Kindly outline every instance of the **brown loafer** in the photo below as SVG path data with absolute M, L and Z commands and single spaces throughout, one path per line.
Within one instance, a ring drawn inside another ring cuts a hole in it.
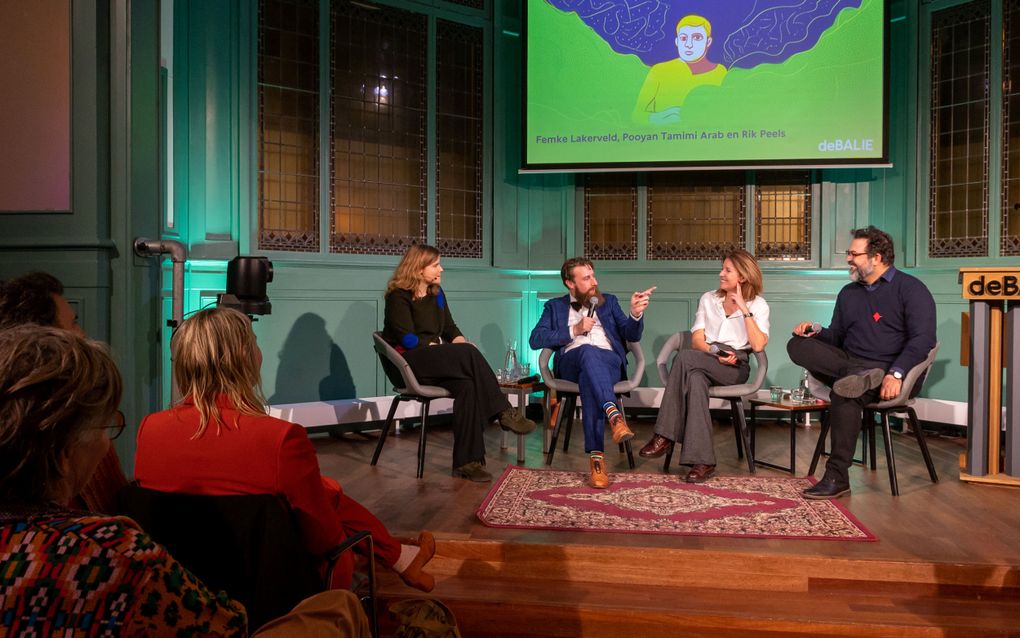
M 617 415 L 611 420 L 610 425 L 613 441 L 616 445 L 634 438 L 634 433 L 628 426 L 622 415 Z
M 655 434 L 651 440 L 639 450 L 639 456 L 646 458 L 658 458 L 665 454 L 674 442 L 661 435 Z
M 695 464 L 683 479 L 688 483 L 702 483 L 714 475 L 716 466 L 715 465 Z
M 600 456 L 590 456 L 590 481 L 592 487 L 602 489 L 608 488 L 610 481 L 608 475 L 605 470 L 604 463 L 604 459 Z
M 431 560 L 435 553 L 435 541 L 431 532 L 423 531 L 419 536 L 416 543 L 420 550 L 410 564 L 404 571 L 399 573 L 400 578 L 409 586 L 429 593 L 434 587 L 435 581 L 432 575 L 424 571 L 424 566 Z

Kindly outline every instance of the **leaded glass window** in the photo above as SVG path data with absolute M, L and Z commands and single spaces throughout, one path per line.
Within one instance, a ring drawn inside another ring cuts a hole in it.
M 985 0 L 934 12 L 932 16 L 931 50 L 930 151 L 930 205 L 929 256 L 934 258 L 988 256 L 989 104 L 990 16 L 989 3 Z
M 633 260 L 637 258 L 637 189 L 633 175 L 604 174 L 586 176 L 584 191 L 584 256 L 594 260 Z
M 319 251 L 319 61 L 318 49 L 319 35 L 318 3 L 313 0 L 261 0 L 259 5 L 258 76 L 258 142 L 259 148 L 258 191 L 259 211 L 258 244 L 261 249 L 300 251 Z
M 331 168 L 331 251 L 347 253 L 402 254 L 410 244 L 425 242 L 427 218 L 426 135 L 427 100 L 426 83 L 427 20 L 424 15 L 388 7 L 369 8 L 349 2 L 334 3 L 332 15 L 331 71 L 332 83 L 331 118 L 332 161 Z
M 649 260 L 718 260 L 732 249 L 744 246 L 746 229 L 744 173 L 736 172 L 714 173 L 651 173 L 648 178 L 648 234 L 647 251 Z
M 1020 255 L 1020 0 L 1008 0 L 1005 5 L 1003 51 L 1003 128 L 1001 210 L 1001 232 L 1000 249 L 1002 255 Z
M 443 255 L 454 257 L 482 257 L 483 189 L 483 80 L 484 54 L 482 29 L 443 20 L 437 20 L 437 146 L 436 169 L 437 195 L 436 235 L 438 247 Z
M 811 177 L 809 171 L 758 172 L 755 194 L 755 253 L 759 259 L 804 261 L 811 258 Z

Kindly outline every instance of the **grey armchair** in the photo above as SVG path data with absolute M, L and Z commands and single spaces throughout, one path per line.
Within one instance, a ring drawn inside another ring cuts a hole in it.
M 394 385 L 394 390 L 397 394 L 394 398 L 371 461 L 372 466 L 376 465 L 392 425 L 397 407 L 401 401 L 413 400 L 422 404 L 422 423 L 419 436 L 417 472 L 416 477 L 420 479 L 423 477 L 428 419 L 430 402 L 438 398 L 448 398 L 452 396 L 447 390 L 441 387 L 420 384 L 404 357 L 399 353 L 382 338 L 381 332 L 373 332 L 374 350 L 379 356 L 387 376 Z
M 756 364 L 754 372 L 746 383 L 726 386 L 713 386 L 709 388 L 709 397 L 729 400 L 737 447 L 738 458 L 746 458 L 749 472 L 755 474 L 755 467 L 752 447 L 744 411 L 744 402 L 756 394 L 763 384 L 767 373 L 768 362 L 765 351 L 753 353 Z M 682 331 L 671 336 L 661 349 L 656 359 L 657 367 L 661 381 L 666 387 L 669 374 L 669 364 L 674 353 L 691 347 L 692 332 Z M 672 445 L 665 455 L 663 471 L 668 473 L 673 451 Z
M 892 399 L 864 405 L 862 430 L 865 437 L 864 451 L 861 458 L 866 461 L 870 450 L 870 466 L 872 470 L 876 469 L 876 456 L 875 413 L 881 416 L 886 457 L 892 495 L 899 496 L 898 484 L 889 418 L 891 414 L 905 414 L 922 454 L 930 478 L 933 483 L 938 482 L 937 474 L 914 408 L 915 396 L 919 393 L 921 384 L 934 363 L 939 347 L 937 342 L 925 359 L 909 370 L 903 380 L 899 394 Z M 829 431 L 829 423 L 827 418 L 823 423 L 807 475 L 814 474 Z
M 547 348 L 540 351 L 539 368 L 543 381 L 548 388 L 555 390 L 562 402 L 559 409 L 557 421 L 554 428 L 547 454 L 546 464 L 551 465 L 560 433 L 565 423 L 566 431 L 564 438 L 564 453 L 568 450 L 570 434 L 580 389 L 576 383 L 556 378 L 548 366 L 554 351 Z M 640 383 L 644 374 L 645 358 L 639 342 L 627 342 L 626 347 L 633 359 L 629 378 L 616 383 L 613 389 L 618 399 L 618 406 L 623 414 L 624 407 L 619 397 L 633 391 Z M 621 445 L 627 455 L 629 467 L 633 469 L 635 464 L 630 440 Z

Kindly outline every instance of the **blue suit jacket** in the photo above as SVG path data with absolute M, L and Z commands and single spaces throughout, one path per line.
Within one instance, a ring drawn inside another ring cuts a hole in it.
M 530 335 L 529 344 L 531 348 L 536 350 L 546 348 L 553 349 L 558 354 L 561 348 L 569 344 L 573 339 L 568 326 L 570 307 L 570 295 L 565 295 L 545 302 L 542 316 Z M 643 330 L 643 319 L 635 320 L 623 311 L 616 297 L 609 294 L 604 294 L 604 303 L 596 307 L 596 313 L 605 331 L 613 350 L 620 356 L 625 373 L 627 352 L 625 342 L 640 342 Z M 556 370 L 554 358 L 554 374 Z

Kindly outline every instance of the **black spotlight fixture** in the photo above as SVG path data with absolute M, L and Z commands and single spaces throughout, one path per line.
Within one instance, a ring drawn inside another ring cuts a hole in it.
M 273 264 L 267 257 L 239 256 L 228 261 L 226 281 L 226 292 L 218 296 L 217 306 L 233 308 L 249 315 L 271 315 L 272 305 L 267 296 L 267 284 L 273 280 Z

